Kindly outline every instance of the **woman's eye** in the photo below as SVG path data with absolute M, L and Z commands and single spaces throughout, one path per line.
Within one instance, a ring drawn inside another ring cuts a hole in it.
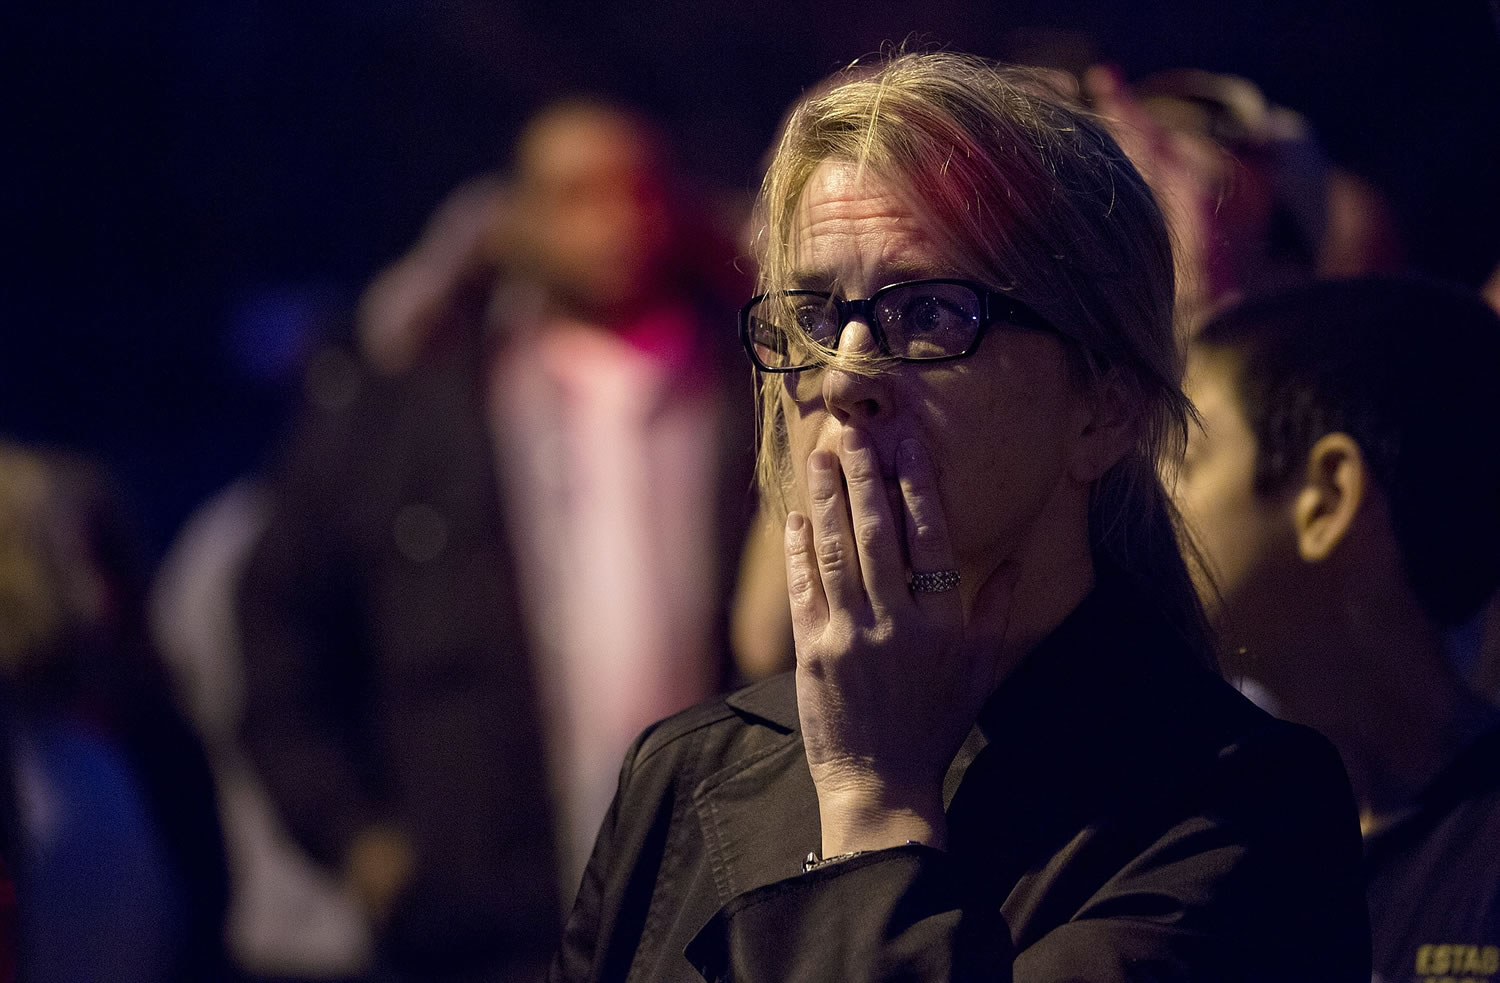
M 912 299 L 900 312 L 900 318 L 908 334 L 931 333 L 959 329 L 970 319 L 965 313 L 936 296 L 924 296 Z
M 793 315 L 799 328 L 818 341 L 827 343 L 831 325 L 837 320 L 830 312 L 830 305 L 826 302 L 814 302 L 796 305 L 793 310 Z

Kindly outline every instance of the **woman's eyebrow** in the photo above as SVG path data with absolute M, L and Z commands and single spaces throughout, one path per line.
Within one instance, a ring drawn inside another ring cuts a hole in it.
M 793 272 L 788 279 L 788 289 L 810 290 L 830 292 L 837 283 L 837 278 L 830 272 L 818 270 Z
M 953 278 L 957 276 L 956 272 L 947 266 L 914 260 L 905 262 L 899 260 L 881 267 L 879 280 L 882 285 L 907 281 L 940 278 Z
M 951 278 L 956 276 L 954 271 L 945 266 L 917 261 L 907 262 L 898 260 L 880 267 L 874 280 L 876 288 L 891 284 L 915 280 L 938 278 Z M 788 278 L 788 289 L 812 290 L 826 292 L 835 292 L 840 279 L 828 270 L 795 270 Z

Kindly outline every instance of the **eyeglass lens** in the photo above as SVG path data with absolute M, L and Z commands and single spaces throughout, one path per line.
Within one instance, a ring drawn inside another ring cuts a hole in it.
M 969 350 L 976 338 L 982 315 L 982 299 L 972 288 L 961 284 L 937 282 L 896 285 L 876 292 L 868 301 L 842 301 L 820 292 L 790 291 L 766 296 L 748 312 L 748 329 L 758 359 L 768 367 L 779 368 L 813 364 L 809 342 L 836 349 L 844 324 L 858 315 L 867 316 L 884 340 L 886 353 L 897 358 L 919 360 L 951 357 Z

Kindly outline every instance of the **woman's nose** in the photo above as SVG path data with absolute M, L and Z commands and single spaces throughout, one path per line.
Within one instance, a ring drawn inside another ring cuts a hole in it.
M 823 395 L 825 404 L 833 415 L 842 422 L 868 420 L 878 416 L 889 409 L 889 397 L 882 377 L 847 369 L 835 362 L 823 372 Z M 862 319 L 853 319 L 846 323 L 840 335 L 838 350 L 842 353 L 858 352 L 869 355 L 878 352 L 878 345 L 869 326 Z

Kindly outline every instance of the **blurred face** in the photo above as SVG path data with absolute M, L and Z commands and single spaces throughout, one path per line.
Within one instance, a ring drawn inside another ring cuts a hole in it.
M 1243 414 L 1234 380 L 1234 363 L 1228 355 L 1199 349 L 1190 358 L 1186 390 L 1199 411 L 1203 427 L 1191 429 L 1186 456 L 1174 489 L 1175 500 L 1208 565 L 1213 585 L 1199 581 L 1200 596 L 1231 647 L 1249 646 L 1258 657 L 1284 648 L 1275 638 L 1292 617 L 1301 572 L 1291 514 L 1291 492 L 1262 495 L 1253 486 L 1258 444 Z M 1244 671 L 1244 666 L 1225 666 L 1234 671 Z
M 586 308 L 607 312 L 635 304 L 658 287 L 675 232 L 659 155 L 652 141 L 627 118 L 604 111 L 579 109 L 544 121 L 530 134 L 520 158 L 521 219 L 516 230 L 522 240 L 519 264 L 563 299 Z
M 834 365 L 779 377 L 793 476 L 788 505 L 808 512 L 806 469 L 810 452 L 820 448 L 837 453 L 845 429 L 861 429 L 876 452 L 899 528 L 903 527 L 896 467 L 898 445 L 910 437 L 924 446 L 938 474 L 941 499 L 968 597 L 1003 563 L 1024 562 L 1034 551 L 1063 550 L 1080 543 L 1087 558 L 1087 482 L 1072 474 L 1088 412 L 1071 382 L 1061 342 L 1049 333 L 1007 330 L 992 326 L 973 355 L 959 360 L 922 365 L 897 364 L 874 376 L 854 374 Z M 816 169 L 802 195 L 792 233 L 793 288 L 829 290 L 848 299 L 865 298 L 882 286 L 909 279 L 967 275 L 945 263 L 923 221 L 887 183 L 844 162 L 826 161 Z M 869 326 L 850 320 L 839 335 L 839 350 L 876 350 Z

